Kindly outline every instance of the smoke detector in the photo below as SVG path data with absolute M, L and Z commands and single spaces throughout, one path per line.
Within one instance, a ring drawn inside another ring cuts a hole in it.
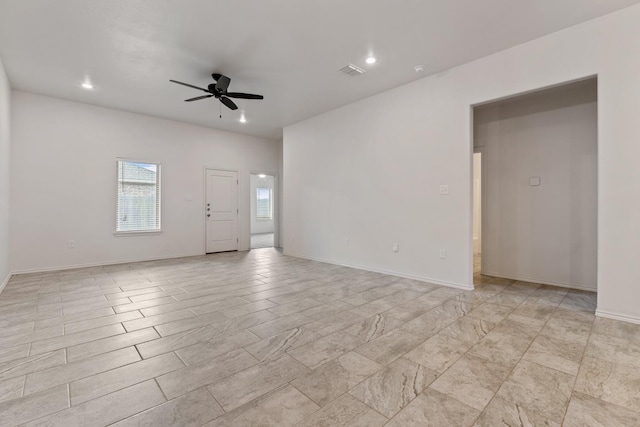
M 350 77 L 357 76 L 362 74 L 365 73 L 365 70 L 354 65 L 350 63 L 348 65 L 340 69 L 339 71 Z

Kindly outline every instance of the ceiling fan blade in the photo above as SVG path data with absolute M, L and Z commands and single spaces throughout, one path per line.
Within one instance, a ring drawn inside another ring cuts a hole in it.
M 265 98 L 261 95 L 244 93 L 236 92 L 227 92 L 229 93 L 225 93 L 225 95 L 232 98 L 247 99 L 256 99 L 260 100 Z
M 232 110 L 234 110 L 238 109 L 237 105 L 230 99 L 224 96 L 221 96 L 219 99 L 223 104 Z
M 219 75 L 221 76 L 217 79 L 216 86 L 216 91 L 222 92 L 226 91 L 230 83 L 230 78 L 226 76 L 223 75 Z
M 203 99 L 213 97 L 213 95 L 203 95 L 205 96 L 193 97 L 195 98 L 186 99 L 185 102 L 189 102 Z
M 210 93 L 208 89 L 202 88 L 189 84 L 174 80 L 170 80 L 170 82 L 171 82 L 185 86 L 200 90 Z

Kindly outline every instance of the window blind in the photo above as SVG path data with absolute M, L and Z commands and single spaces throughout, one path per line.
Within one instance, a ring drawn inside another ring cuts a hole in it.
M 272 189 L 268 188 L 256 188 L 256 195 L 257 199 L 256 208 L 256 219 L 272 219 Z
M 118 168 L 116 213 L 116 232 L 133 232 L 160 231 L 160 165 L 155 163 L 147 163 L 119 160 L 117 164 Z

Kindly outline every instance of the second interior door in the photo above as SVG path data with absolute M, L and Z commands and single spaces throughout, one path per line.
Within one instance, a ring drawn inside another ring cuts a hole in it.
M 208 253 L 238 250 L 238 172 L 206 169 L 206 198 L 205 203 L 206 225 L 206 252 Z

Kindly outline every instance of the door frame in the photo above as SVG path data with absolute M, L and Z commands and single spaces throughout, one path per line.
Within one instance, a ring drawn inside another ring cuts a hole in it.
M 226 172 L 233 172 L 237 173 L 238 181 L 236 190 L 238 198 L 239 196 L 240 183 L 239 182 L 241 174 L 238 170 L 208 166 L 204 166 L 203 171 L 203 184 L 201 208 L 203 233 L 203 254 L 207 256 L 207 223 L 205 211 L 206 207 L 207 189 L 207 170 L 214 170 Z M 237 251 L 240 251 L 240 247 L 239 240 L 241 233 L 239 209 L 240 207 L 238 202 L 236 217 L 237 215 L 238 233 L 238 247 Z
M 485 270 L 485 258 L 483 255 L 485 252 L 485 241 L 484 234 L 486 227 L 485 221 L 486 219 L 486 199 L 487 195 L 485 190 L 486 188 L 486 163 L 487 147 L 473 147 L 472 160 L 472 204 L 473 202 L 473 187 L 474 189 L 473 180 L 473 154 L 477 153 L 481 153 L 481 163 L 480 186 L 481 196 L 480 200 L 481 206 L 480 213 L 481 211 L 480 232 L 480 249 L 481 255 L 480 274 L 483 274 Z M 472 227 L 472 254 L 473 252 L 473 229 Z M 472 213 L 473 211 L 473 204 L 472 206 Z
M 597 178 L 596 193 L 596 291 L 598 295 L 597 312 L 600 305 L 600 275 L 601 249 L 600 245 L 601 223 L 600 189 L 601 185 L 600 173 L 601 159 L 601 115 L 602 98 L 601 93 L 600 76 L 597 72 L 572 79 L 530 89 L 469 104 L 468 117 L 469 127 L 468 131 L 469 143 L 468 147 L 469 152 L 468 159 L 470 166 L 468 170 L 470 174 L 468 181 L 469 185 L 467 194 L 470 208 L 468 212 L 468 223 L 470 227 L 468 231 L 468 260 L 470 283 L 473 288 L 473 158 L 475 138 L 475 108 L 481 106 L 530 94 L 553 88 L 560 87 L 583 81 L 595 79 L 597 87 L 597 113 L 596 174 Z M 482 158 L 482 219 L 481 224 L 482 232 L 485 232 L 486 206 L 486 170 L 485 164 L 487 152 L 485 147 L 481 147 L 485 149 Z M 481 251 L 486 254 L 485 245 L 486 238 L 482 238 L 481 245 Z M 572 289 L 580 289 L 559 284 L 550 284 L 548 285 Z M 485 272 L 485 257 L 482 257 L 481 268 Z
M 249 207 L 253 196 L 251 193 L 251 175 L 263 174 L 274 177 L 273 199 L 273 210 L 274 232 L 274 247 L 280 247 L 279 243 L 280 231 L 279 220 L 280 216 L 279 207 L 279 177 L 277 173 L 265 171 L 256 171 L 250 170 L 247 175 L 249 186 L 248 192 L 249 194 Z M 249 208 L 247 217 L 249 221 L 249 252 L 251 249 L 251 209 Z

